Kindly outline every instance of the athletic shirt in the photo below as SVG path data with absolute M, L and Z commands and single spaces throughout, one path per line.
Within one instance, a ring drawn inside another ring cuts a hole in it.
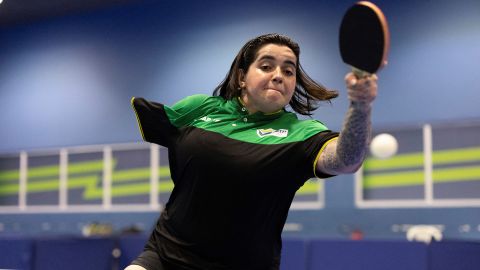
M 142 136 L 145 141 L 168 147 L 171 176 L 174 187 L 168 202 L 159 219 L 147 246 L 155 250 L 162 259 L 187 269 L 235 269 L 264 270 L 279 269 L 281 249 L 281 233 L 295 192 L 309 179 L 315 176 L 315 167 L 318 156 L 326 142 L 338 136 L 319 121 L 313 120 L 299 120 L 295 114 L 284 110 L 269 114 L 259 112 L 250 114 L 238 98 L 227 100 L 217 96 L 192 95 L 170 107 L 140 98 L 132 98 L 132 105 L 136 114 Z M 323 178 L 331 176 L 317 172 L 316 176 Z

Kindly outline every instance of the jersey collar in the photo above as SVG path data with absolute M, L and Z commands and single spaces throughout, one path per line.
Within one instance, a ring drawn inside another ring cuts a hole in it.
M 233 105 L 236 107 L 236 111 L 243 116 L 247 116 L 249 118 L 253 120 L 262 120 L 275 119 L 280 117 L 286 113 L 286 111 L 283 107 L 282 109 L 275 112 L 270 113 L 256 112 L 252 114 L 249 114 L 248 110 L 243 102 L 240 97 L 236 97 L 231 100 Z

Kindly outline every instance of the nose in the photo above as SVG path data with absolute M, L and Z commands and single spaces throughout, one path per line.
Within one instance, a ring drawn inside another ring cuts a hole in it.
M 280 67 L 278 67 L 274 70 L 273 75 L 272 81 L 278 83 L 282 83 L 283 81 L 283 75 L 282 71 Z

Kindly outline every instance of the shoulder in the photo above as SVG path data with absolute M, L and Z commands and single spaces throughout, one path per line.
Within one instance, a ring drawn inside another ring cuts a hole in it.
M 222 97 L 216 96 L 212 96 L 204 94 L 195 94 L 186 97 L 181 100 L 174 105 L 174 106 L 181 105 L 185 106 L 196 107 L 205 104 L 209 104 L 209 105 L 222 103 L 226 101 Z
M 196 106 L 201 104 L 206 100 L 210 97 L 209 96 L 204 94 L 194 94 L 196 95 L 191 95 L 184 98 L 179 101 L 173 105 L 173 107 L 178 106 L 176 107 L 180 106 L 184 107 L 185 106 Z
M 288 131 L 289 140 L 294 141 L 303 141 L 314 136 L 319 133 L 330 130 L 321 122 L 316 120 L 310 119 L 304 120 L 298 119 L 298 117 L 295 113 L 287 112 L 281 117 L 277 119 L 272 123 L 272 127 L 276 129 L 282 129 Z
M 286 122 L 291 126 L 296 129 L 301 129 L 304 131 L 311 130 L 315 130 L 324 131 L 329 129 L 326 125 L 319 121 L 314 119 L 298 119 L 298 116 L 294 113 L 290 112 L 286 112 L 288 113 L 285 113 L 281 120 Z
M 188 96 L 179 101 L 172 106 L 171 105 L 171 109 L 179 112 L 183 112 L 188 111 L 217 106 L 224 102 L 223 98 L 216 96 L 211 96 L 204 94 L 196 94 L 194 95 Z

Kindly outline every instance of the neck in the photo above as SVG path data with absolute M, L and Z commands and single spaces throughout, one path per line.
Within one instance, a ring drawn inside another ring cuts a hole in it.
M 252 107 L 249 102 L 247 95 L 246 95 L 242 93 L 241 96 L 238 97 L 238 99 L 242 106 L 246 108 L 249 114 L 252 114 L 257 112 L 258 110 Z
M 258 110 L 252 106 L 250 104 L 247 96 L 243 94 L 242 95 L 238 97 L 238 101 L 240 102 L 242 106 L 246 108 L 248 113 L 251 114 L 253 114 L 260 111 L 261 112 L 266 115 L 269 115 L 278 113 L 282 111 L 283 109 L 284 108 L 277 110 L 271 112 L 267 111 L 268 112 L 264 111 Z

